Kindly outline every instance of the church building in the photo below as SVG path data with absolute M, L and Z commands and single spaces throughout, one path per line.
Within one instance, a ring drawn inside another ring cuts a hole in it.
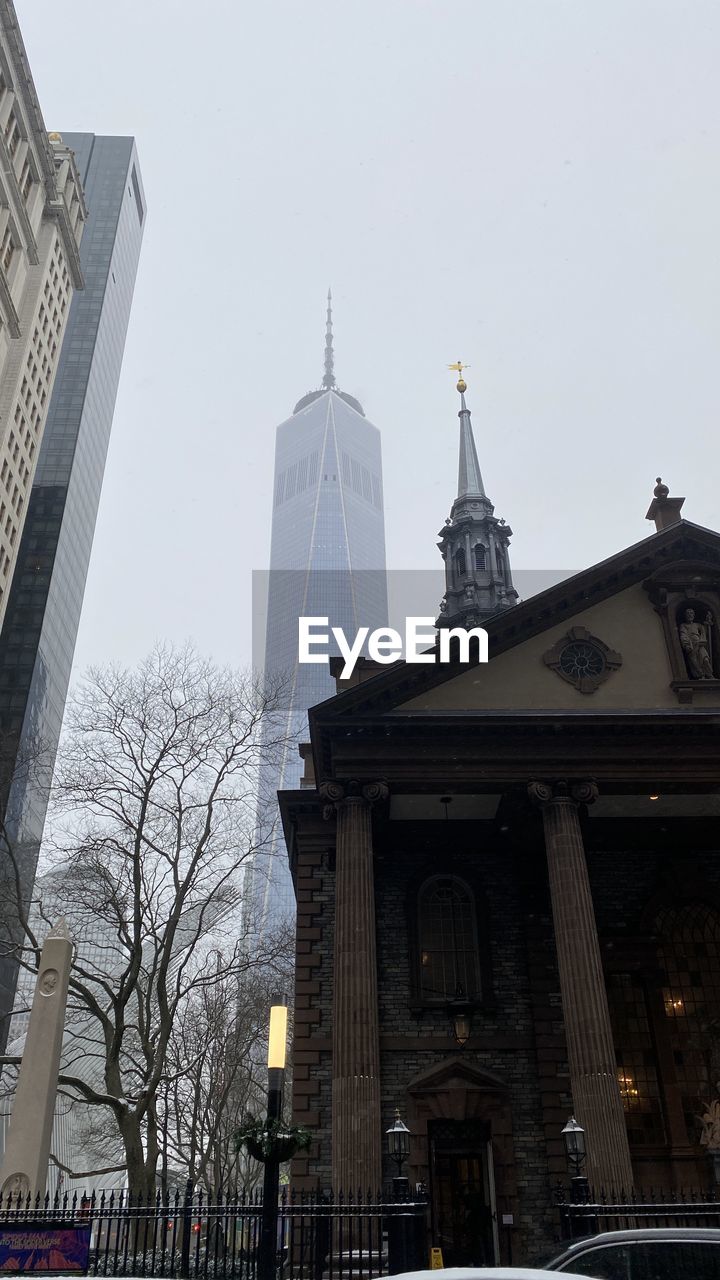
M 293 1164 L 297 1188 L 376 1189 L 393 1176 L 384 1140 L 398 1109 L 411 1134 L 407 1173 L 429 1196 L 432 1243 L 443 1246 L 445 1265 L 499 1261 L 531 1259 L 552 1240 L 554 1191 L 569 1179 L 562 1131 L 572 1114 L 585 1131 L 586 1173 L 592 1188 L 620 1194 L 634 1187 L 705 1188 L 712 1180 L 712 1152 L 720 1146 L 720 975 L 720 535 L 681 518 L 682 503 L 659 480 L 647 515 L 655 530 L 639 543 L 519 604 L 513 587 L 507 546 L 511 533 L 484 492 L 461 371 L 459 491 L 440 537 L 447 587 L 438 626 L 485 626 L 489 639 L 488 663 L 360 665 L 334 697 L 312 709 L 302 786 L 280 794 L 281 811 L 298 906 L 293 1086 L 295 1120 L 315 1132 L 313 1148 Z

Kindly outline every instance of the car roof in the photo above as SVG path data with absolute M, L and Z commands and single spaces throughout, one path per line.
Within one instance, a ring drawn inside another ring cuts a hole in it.
M 537 1280 L 541 1277 L 555 1278 L 555 1274 L 542 1268 L 504 1266 L 504 1265 L 489 1267 L 465 1267 L 443 1268 L 441 1272 L 437 1270 L 424 1270 L 402 1273 L 394 1276 L 392 1280 Z M 563 1272 L 564 1280 L 588 1280 L 587 1276 L 582 1276 L 569 1272 Z
M 612 1231 L 600 1233 L 567 1243 L 563 1255 L 567 1256 L 578 1249 L 593 1245 L 603 1245 L 643 1240 L 670 1239 L 701 1239 L 720 1244 L 720 1229 L 701 1227 L 679 1227 L 669 1228 L 651 1227 Z

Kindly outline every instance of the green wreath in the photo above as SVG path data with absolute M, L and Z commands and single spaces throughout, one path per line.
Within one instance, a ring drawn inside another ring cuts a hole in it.
M 237 1150 L 244 1147 L 251 1156 L 262 1163 L 272 1159 L 282 1162 L 289 1160 L 299 1151 L 308 1149 L 312 1141 L 311 1131 L 299 1126 L 288 1126 L 280 1120 L 269 1120 L 247 1119 L 234 1135 Z

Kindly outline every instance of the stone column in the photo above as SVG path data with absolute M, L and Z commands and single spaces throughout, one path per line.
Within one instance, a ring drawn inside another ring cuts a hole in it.
M 3 1162 L 0 1174 L 0 1194 L 5 1202 L 12 1196 L 13 1203 L 45 1194 L 69 981 L 73 947 L 64 919 L 48 933 L 43 946 Z
M 323 796 L 334 803 L 337 814 L 333 1008 L 332 1148 L 333 1187 L 336 1192 L 376 1194 L 382 1183 L 381 1151 L 380 1076 L 375 915 L 371 811 L 372 802 L 387 797 L 387 789 L 382 783 L 343 787 L 332 782 L 323 788 Z
M 546 784 L 534 782 L 529 787 L 530 798 L 541 807 L 542 812 L 574 1110 L 576 1118 L 586 1131 L 587 1173 L 591 1186 L 630 1190 L 633 1178 L 624 1113 L 617 1076 L 616 1059 L 605 985 L 578 810 L 579 803 L 592 803 L 598 791 L 592 782 Z

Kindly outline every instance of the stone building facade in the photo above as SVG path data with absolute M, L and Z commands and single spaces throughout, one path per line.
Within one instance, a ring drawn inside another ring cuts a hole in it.
M 366 1189 L 392 1177 L 384 1136 L 398 1108 L 411 1133 L 409 1180 L 429 1189 L 432 1243 L 443 1245 L 446 1264 L 505 1261 L 511 1238 L 514 1259 L 535 1257 L 553 1236 L 553 1189 L 568 1177 L 561 1130 L 572 1113 L 587 1131 L 587 1175 L 597 1188 L 706 1186 L 711 1175 L 707 1152 L 720 1145 L 713 1104 L 720 1104 L 720 649 L 715 640 L 720 612 L 720 535 L 680 519 L 678 503 L 659 485 L 651 512 L 657 532 L 624 552 L 487 621 L 490 663 L 363 668 L 330 700 L 311 711 L 303 788 L 281 795 L 281 808 L 298 903 L 294 1076 L 294 1116 L 317 1135 L 311 1152 L 294 1163 L 296 1185 Z
M 79 251 L 87 210 L 74 155 L 58 133 L 47 133 L 12 0 L 0 0 L 0 620 L 2 624 L 45 425 L 73 293 L 84 286 Z

